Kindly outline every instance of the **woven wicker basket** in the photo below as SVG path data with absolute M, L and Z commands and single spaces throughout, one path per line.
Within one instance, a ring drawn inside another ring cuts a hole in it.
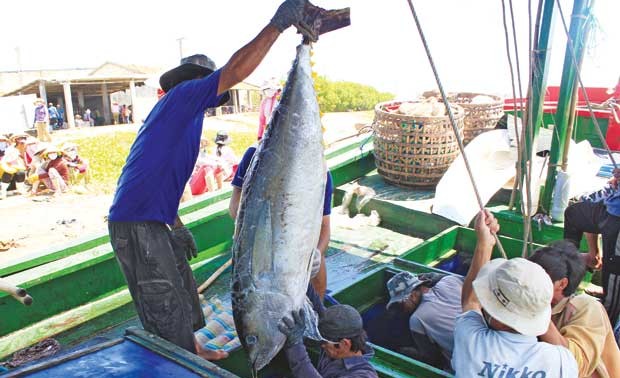
M 460 92 L 462 93 L 448 93 L 448 102 L 461 106 L 465 110 L 464 144 L 466 145 L 473 139 L 481 133 L 494 129 L 501 118 L 504 114 L 503 107 L 503 100 L 497 96 L 478 93 Z M 494 101 L 490 103 L 480 104 L 471 104 L 472 99 L 479 95 L 488 97 L 493 99 Z M 436 97 L 441 101 L 439 93 L 435 91 L 424 92 L 424 97 Z
M 403 115 L 395 112 L 402 102 L 386 102 L 376 105 L 373 126 L 375 132 L 374 143 L 374 152 L 376 165 L 379 173 L 386 181 L 396 185 L 408 187 L 427 187 L 436 185 L 450 165 L 459 154 L 458 143 L 450 123 L 448 116 L 425 117 Z M 461 138 L 464 125 L 463 121 L 465 113 L 462 107 L 456 105 L 452 105 L 453 112 Z

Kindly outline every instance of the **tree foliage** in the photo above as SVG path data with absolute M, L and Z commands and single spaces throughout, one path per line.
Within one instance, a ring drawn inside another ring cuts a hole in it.
M 315 80 L 315 86 L 317 93 L 319 104 L 322 112 L 334 112 L 353 111 L 372 110 L 377 103 L 390 100 L 394 98 L 393 94 L 384 92 L 380 92 L 373 87 L 357 83 L 342 81 L 331 81 L 323 76 L 318 76 Z

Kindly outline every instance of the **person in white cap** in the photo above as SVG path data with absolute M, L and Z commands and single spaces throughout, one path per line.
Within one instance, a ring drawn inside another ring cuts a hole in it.
M 566 348 L 538 341 L 537 337 L 547 332 L 551 318 L 551 302 L 553 294 L 553 284 L 548 274 L 537 264 L 521 258 L 490 260 L 495 242 L 493 234 L 499 231 L 499 225 L 491 213 L 486 210 L 481 212 L 476 220 L 477 243 L 471 266 L 465 280 L 462 293 L 462 301 L 463 313 L 456 319 L 452 364 L 456 377 L 483 377 L 550 378 L 579 377 L 575 359 Z
M 263 87 L 261 88 L 263 97 L 259 109 L 259 122 L 258 135 L 257 139 L 261 140 L 267 125 L 270 120 L 272 112 L 276 108 L 281 90 L 281 86 L 275 78 L 273 78 L 264 83 Z

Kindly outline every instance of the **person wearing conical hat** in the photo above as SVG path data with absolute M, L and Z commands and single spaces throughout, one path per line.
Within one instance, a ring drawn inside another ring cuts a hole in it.
M 46 159 L 43 156 L 43 154 L 49 146 L 49 144 L 44 142 L 39 142 L 41 143 L 37 143 L 32 152 L 32 161 L 30 165 L 29 169 L 27 173 L 27 177 L 32 175 L 38 173 L 40 168 L 44 167 L 47 163 Z
M 17 134 L 9 138 L 12 144 L 7 147 L 4 155 L 0 161 L 0 199 L 6 199 L 9 188 L 15 188 L 15 191 L 22 194 L 24 190 L 24 184 L 26 173 L 27 165 L 22 152 L 25 151 L 25 142 L 28 136 L 25 134 Z
M 49 116 L 47 107 L 45 103 L 42 99 L 39 98 L 34 102 L 35 106 L 34 124 L 37 131 L 37 137 L 40 141 L 45 142 L 51 142 L 52 140 L 48 128 Z
M 70 142 L 66 142 L 61 147 L 64 159 L 65 159 L 67 167 L 69 168 L 71 177 L 72 177 L 74 182 L 78 181 L 83 178 L 87 185 L 88 183 L 88 161 L 78 155 L 78 147 L 76 143 Z
M 69 170 L 62 156 L 61 150 L 54 146 L 49 146 L 42 154 L 43 158 L 47 160 L 47 164 L 39 168 L 36 174 L 30 175 L 28 178 L 28 182 L 32 184 L 33 195 L 34 193 L 35 195 L 38 188 L 39 182 L 43 182 L 47 188 L 53 190 L 56 197 L 68 189 L 69 177 Z

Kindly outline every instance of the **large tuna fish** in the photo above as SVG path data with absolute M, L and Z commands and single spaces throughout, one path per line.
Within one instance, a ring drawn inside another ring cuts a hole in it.
M 326 175 L 319 109 L 311 75 L 310 56 L 310 46 L 303 44 L 297 48 L 297 55 L 285 86 L 279 106 L 275 110 L 266 133 L 253 158 L 244 181 L 239 212 L 237 217 L 233 251 L 232 296 L 234 320 L 239 337 L 248 354 L 253 370 L 260 370 L 279 352 L 285 341 L 285 337 L 278 329 L 278 324 L 284 316 L 289 316 L 293 310 L 304 308 L 306 316 L 306 337 L 320 339 L 317 327 L 317 318 L 305 296 L 309 281 L 310 267 L 313 248 L 317 245 L 320 231 Z

